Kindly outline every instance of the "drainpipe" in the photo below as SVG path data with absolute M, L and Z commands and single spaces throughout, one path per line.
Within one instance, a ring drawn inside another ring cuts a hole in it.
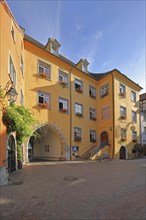
M 70 69 L 70 160 L 72 160 L 71 156 L 72 157 L 71 153 L 72 139 L 72 81 L 71 83 L 72 70 L 73 68 Z
M 115 102 L 114 98 L 115 94 L 114 89 L 114 77 L 112 72 L 112 99 L 113 113 L 113 147 L 112 154 L 112 158 L 114 158 L 115 150 Z

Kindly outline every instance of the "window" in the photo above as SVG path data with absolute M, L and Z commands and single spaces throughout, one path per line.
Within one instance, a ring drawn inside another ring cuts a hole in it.
M 93 120 L 96 120 L 96 109 L 90 108 L 89 109 L 89 118 Z
M 39 74 L 40 75 L 43 77 L 45 77 L 49 79 L 51 79 L 51 66 L 49 64 L 45 63 L 44 62 L 39 60 L 38 64 L 38 68 Z
M 107 95 L 108 95 L 108 85 L 107 84 L 103 86 L 100 88 L 100 96 L 103 97 Z
M 50 106 L 50 94 L 49 94 L 39 91 L 38 94 L 38 105 L 45 108 L 49 108 Z
M 77 79 L 75 79 L 75 90 L 81 93 L 83 92 L 83 85 L 82 81 L 81 81 Z
M 126 139 L 126 129 L 122 128 L 121 129 L 121 139 L 124 140 Z
M 81 141 L 81 128 L 75 127 L 74 130 L 74 140 L 77 141 Z
M 126 91 L 126 87 L 122 84 L 120 84 L 120 95 L 124 97 L 125 97 Z
M 122 118 L 126 118 L 126 108 L 121 106 L 120 107 L 120 117 Z
M 136 112 L 132 111 L 132 122 L 135 122 L 136 124 L 137 120 L 137 116 Z
M 55 55 L 58 55 L 58 47 L 52 44 L 51 47 L 51 53 Z
M 67 112 L 68 112 L 68 100 L 61 98 L 59 98 L 59 111 L 64 113 Z
M 87 73 L 88 72 L 87 65 L 84 63 L 82 63 L 82 71 Z
M 90 86 L 89 87 L 89 96 L 95 98 L 96 96 L 96 89 L 94 87 Z
M 135 141 L 137 140 L 137 131 L 132 131 L 132 140 Z
M 67 85 L 68 81 L 68 77 L 66 73 L 60 70 L 59 71 L 59 83 L 65 85 Z
M 11 31 L 12 37 L 15 44 L 15 33 L 13 24 L 12 22 Z
M 20 69 L 21 67 L 22 74 L 23 76 L 24 71 L 24 67 L 23 58 L 21 54 L 21 60 Z
M 22 106 L 24 103 L 24 97 L 22 89 L 20 91 L 20 102 Z
M 132 102 L 136 102 L 136 93 L 133 91 L 131 91 L 131 100 Z
M 96 142 L 96 131 L 94 130 L 90 130 L 90 142 Z
M 11 56 L 9 56 L 9 74 L 12 81 L 15 86 L 16 86 L 16 73 L 13 63 Z
M 79 104 L 75 103 L 75 114 L 80 117 L 83 115 L 83 106 Z

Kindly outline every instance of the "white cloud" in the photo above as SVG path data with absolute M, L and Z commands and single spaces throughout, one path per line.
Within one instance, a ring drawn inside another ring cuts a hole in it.
M 80 31 L 81 30 L 85 27 L 85 25 L 80 23 L 76 23 L 75 26 L 76 30 Z
M 96 34 L 93 35 L 93 38 L 97 40 L 103 36 L 101 35 L 103 35 L 101 31 L 97 31 Z

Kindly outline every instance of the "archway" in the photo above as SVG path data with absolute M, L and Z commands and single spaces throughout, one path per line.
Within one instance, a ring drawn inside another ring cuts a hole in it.
M 126 159 L 126 150 L 125 146 L 121 146 L 119 154 L 119 159 Z
M 34 139 L 33 135 L 32 135 L 29 139 L 27 146 L 28 146 L 26 154 L 26 161 L 28 160 L 29 162 L 38 161 L 61 160 L 65 159 L 65 154 L 66 138 L 64 134 L 60 128 L 58 127 L 57 123 L 47 123 L 40 126 L 34 130 L 33 134 L 35 133 L 36 131 L 37 135 Z
M 7 148 L 8 152 L 8 172 L 11 173 L 16 170 L 16 149 L 15 140 L 13 135 L 10 135 L 8 139 L 8 150 Z
M 103 147 L 107 145 L 108 145 L 108 133 L 105 131 L 101 133 L 100 138 L 100 142 L 102 147 Z

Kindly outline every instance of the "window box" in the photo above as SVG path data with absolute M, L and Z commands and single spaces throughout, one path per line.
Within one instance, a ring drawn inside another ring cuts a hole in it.
M 122 140 L 123 142 L 127 140 L 126 138 L 121 138 L 121 142 Z
M 49 105 L 46 103 L 39 103 L 38 105 L 44 108 L 49 108 Z
M 90 139 L 90 142 L 95 143 L 96 141 L 96 139 Z
M 82 117 L 82 113 L 77 112 L 76 115 L 76 116 L 81 117 Z
M 120 95 L 123 99 L 125 97 L 125 93 L 124 92 L 120 92 L 119 96 Z
M 76 91 L 80 93 L 82 93 L 83 92 L 81 88 L 76 88 Z
M 93 120 L 96 121 L 96 117 L 92 116 L 89 118 Z
M 136 143 L 137 141 L 137 139 L 133 139 L 132 141 Z
M 81 141 L 81 137 L 80 136 L 76 136 L 74 139 L 74 141 L 79 141 L 77 142 Z
M 126 115 L 121 115 L 123 116 L 120 116 L 121 119 L 126 119 Z
M 67 85 L 68 84 L 64 81 L 59 81 L 59 85 L 60 83 L 63 87 Z
M 59 110 L 64 113 L 68 112 L 68 110 L 63 108 L 59 109 Z
M 90 92 L 90 97 L 95 98 L 96 98 L 96 95 L 91 93 Z
M 42 72 L 39 73 L 41 77 L 47 78 L 48 76 L 46 73 Z

